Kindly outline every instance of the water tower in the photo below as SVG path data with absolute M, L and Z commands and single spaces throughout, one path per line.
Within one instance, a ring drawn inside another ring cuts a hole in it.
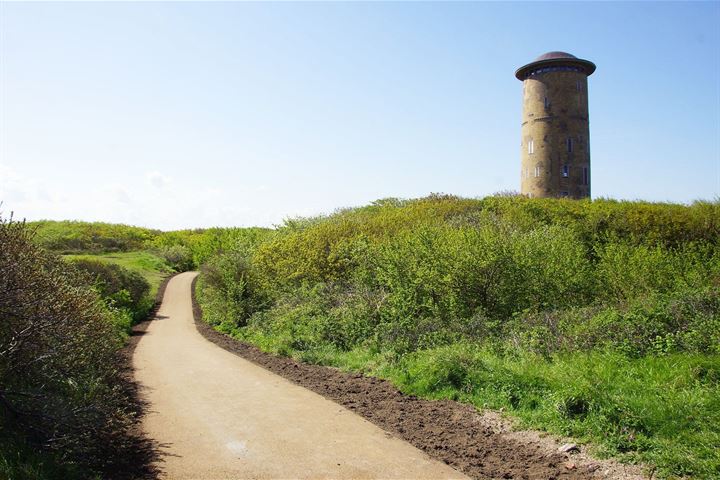
M 596 69 L 595 64 L 564 52 L 553 51 L 545 54 L 515 71 L 515 76 L 523 82 L 523 108 L 521 134 L 521 193 L 533 197 L 552 198 L 565 197 L 577 199 L 590 197 L 591 189 L 588 101 L 588 78 Z

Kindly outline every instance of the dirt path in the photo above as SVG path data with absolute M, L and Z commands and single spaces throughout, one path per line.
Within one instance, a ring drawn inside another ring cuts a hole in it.
M 233 354 L 204 339 L 196 330 L 192 314 L 191 289 L 194 272 L 175 276 L 169 283 L 156 320 L 150 323 L 136 347 L 133 361 L 137 378 L 151 407 L 142 425 L 146 433 L 162 445 L 162 457 L 159 467 L 166 478 L 227 479 L 252 478 L 433 478 L 467 478 L 404 441 L 397 438 L 341 406 Z

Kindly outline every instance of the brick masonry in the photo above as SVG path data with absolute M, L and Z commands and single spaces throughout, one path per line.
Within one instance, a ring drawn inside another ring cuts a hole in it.
M 577 199 L 590 197 L 590 161 L 587 74 L 577 71 L 566 71 L 561 68 L 536 73 L 523 80 L 523 109 L 521 133 L 521 193 L 533 197 L 567 197 Z

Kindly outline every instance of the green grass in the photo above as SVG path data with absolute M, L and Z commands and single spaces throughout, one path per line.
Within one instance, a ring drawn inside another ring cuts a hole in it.
M 0 438 L 0 478 L 11 480 L 63 480 L 87 478 L 88 473 L 74 465 L 61 463 L 51 454 L 39 451 L 16 438 Z
M 365 347 L 342 351 L 327 345 L 307 350 L 295 350 L 291 346 L 292 339 L 269 335 L 250 328 L 229 329 L 224 323 L 225 331 L 268 352 L 291 356 L 301 361 L 335 367 L 389 380 L 405 393 L 432 399 L 450 399 L 472 404 L 478 408 L 502 409 L 519 421 L 519 427 L 543 430 L 588 444 L 595 455 L 633 463 L 640 462 L 655 468 L 660 478 L 720 478 L 720 375 L 720 355 L 679 354 L 634 358 L 615 352 L 568 353 L 547 358 L 531 354 L 505 355 L 471 344 L 459 344 L 414 352 L 399 359 L 390 352 L 373 352 Z
M 174 272 L 163 259 L 147 251 L 135 251 L 131 252 L 120 252 L 97 254 L 71 255 L 63 256 L 68 259 L 93 259 L 105 262 L 117 264 L 121 266 L 138 272 L 147 280 L 151 287 L 151 296 L 155 295 L 164 278 Z
M 115 251 L 132 251 L 142 249 L 161 232 L 154 230 L 126 225 L 100 222 L 66 221 L 55 221 L 43 220 L 29 223 L 29 227 L 35 232 L 34 241 L 44 248 L 62 254 L 72 254 L 97 253 Z
M 633 356 L 611 348 L 586 351 L 566 351 L 543 355 L 524 350 L 497 348 L 491 343 L 463 341 L 443 346 L 418 350 L 400 355 L 393 351 L 375 348 L 372 342 L 345 350 L 326 342 L 301 341 L 306 334 L 301 325 L 304 317 L 313 315 L 313 310 L 293 309 L 291 314 L 271 311 L 250 318 L 247 326 L 236 325 L 218 306 L 206 284 L 206 277 L 201 276 L 197 294 L 207 318 L 219 331 L 255 345 L 266 352 L 292 357 L 303 362 L 329 366 L 389 380 L 404 393 L 432 399 L 450 399 L 472 404 L 478 408 L 501 409 L 518 421 L 520 427 L 544 430 L 558 435 L 571 437 L 590 446 L 592 452 L 599 457 L 614 457 L 626 462 L 647 464 L 659 478 L 720 478 L 720 372 L 720 355 L 686 352 Z
M 716 478 L 720 473 L 720 453 L 716 448 L 720 443 L 720 355 L 677 354 L 655 357 L 630 358 L 615 352 L 568 353 L 545 358 L 529 354 L 503 356 L 475 346 L 459 344 L 415 353 L 389 368 L 385 374 L 408 392 L 420 395 L 461 400 L 481 407 L 504 408 L 520 419 L 523 425 L 573 437 L 596 446 L 596 452 L 604 456 L 613 455 L 631 461 L 640 461 L 655 465 L 662 476 L 692 476 L 696 478 Z

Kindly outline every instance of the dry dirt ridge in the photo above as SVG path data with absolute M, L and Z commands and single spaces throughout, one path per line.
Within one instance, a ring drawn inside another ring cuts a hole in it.
M 403 394 L 386 381 L 327 367 L 300 363 L 290 358 L 274 356 L 218 332 L 202 320 L 202 311 L 195 298 L 195 278 L 192 285 L 193 311 L 196 327 L 205 338 L 219 346 L 299 385 L 315 392 L 351 410 L 395 436 L 405 440 L 434 458 L 474 478 L 481 479 L 644 479 L 638 466 L 626 466 L 613 461 L 593 459 L 583 452 L 560 453 L 561 439 L 530 431 L 513 431 L 510 423 L 495 412 L 480 413 L 473 407 L 452 401 L 431 401 Z

